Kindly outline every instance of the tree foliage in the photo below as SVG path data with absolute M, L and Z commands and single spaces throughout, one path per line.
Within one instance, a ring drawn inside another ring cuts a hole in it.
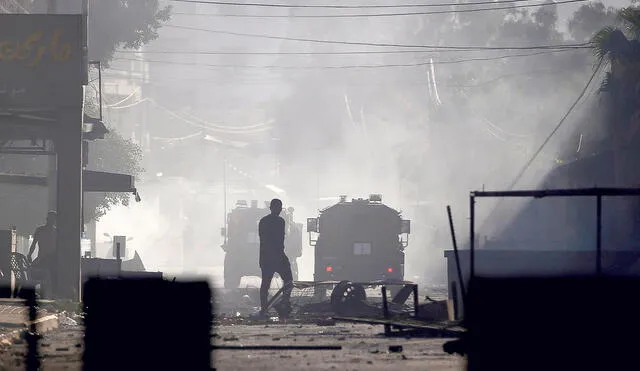
M 435 15 L 421 17 L 407 17 L 401 26 L 379 22 L 363 23 L 360 28 L 323 27 L 321 31 L 313 28 L 317 23 L 292 30 L 291 36 L 330 40 L 375 40 L 415 45 L 480 46 L 494 47 L 515 46 L 533 46 L 533 50 L 507 50 L 487 51 L 447 50 L 415 54 L 415 67 L 399 68 L 385 68 L 333 70 L 326 69 L 289 73 L 284 77 L 291 85 L 291 94 L 287 99 L 276 103 L 276 121 L 283 133 L 293 133 L 282 147 L 286 149 L 286 156 L 301 156 L 318 142 L 336 147 L 349 142 L 343 128 L 352 124 L 343 96 L 348 95 L 356 121 L 360 121 L 360 111 L 365 113 L 367 125 L 386 127 L 390 138 L 403 130 L 411 133 L 405 142 L 392 148 L 384 148 L 380 141 L 376 143 L 377 150 L 388 156 L 396 157 L 405 180 L 417 185 L 429 184 L 437 179 L 427 171 L 415 171 L 415 168 L 428 168 L 421 161 L 432 162 L 443 153 L 453 153 L 448 162 L 461 161 L 460 166 L 468 166 L 469 162 L 487 163 L 498 162 L 494 154 L 501 153 L 522 157 L 522 163 L 540 142 L 570 105 L 591 73 L 594 62 L 587 49 L 554 52 L 534 48 L 535 46 L 585 42 L 603 26 L 612 23 L 615 11 L 596 2 L 580 7 L 569 19 L 568 32 L 560 31 L 557 5 L 549 2 L 544 7 Z M 407 56 L 390 55 L 365 55 L 366 60 L 357 60 L 358 56 L 316 56 L 306 61 L 309 67 L 328 65 L 373 65 L 378 64 L 401 65 L 409 63 Z M 309 51 L 329 51 L 344 50 L 321 44 L 310 44 Z M 493 177 L 501 170 L 489 171 L 483 166 L 477 166 L 478 176 Z M 455 179 L 439 179 L 441 183 L 460 184 L 460 193 L 466 192 L 466 183 Z M 473 183 L 482 184 L 485 180 L 479 178 Z M 435 65 L 427 64 L 432 56 Z M 451 143 L 457 143 L 453 152 Z
M 616 20 L 616 10 L 612 8 L 607 8 L 601 3 L 596 2 L 583 5 L 576 11 L 568 23 L 568 28 L 571 38 L 579 42 L 585 42 L 591 40 L 595 33 L 603 28 L 614 24 Z
M 601 64 L 608 64 L 610 69 L 601 85 L 601 92 L 607 92 L 612 99 L 612 110 L 613 114 L 609 130 L 614 150 L 614 164 L 616 183 L 620 186 L 627 186 L 626 178 L 630 168 L 624 151 L 629 142 L 634 139 L 635 132 L 629 129 L 637 130 L 638 114 L 637 103 L 640 96 L 640 69 L 637 64 L 640 59 L 640 8 L 632 6 L 621 9 L 617 14 L 617 23 L 613 26 L 606 26 L 596 33 L 592 39 L 593 52 Z
M 628 7 L 620 10 L 617 14 L 617 25 L 604 27 L 593 36 L 592 42 L 594 53 L 600 62 L 613 63 L 621 70 L 634 67 L 640 55 L 640 9 L 635 7 Z
M 160 8 L 159 0 L 120 0 L 114 1 L 90 0 L 88 25 L 89 59 L 101 61 L 104 69 L 113 57 L 114 51 L 121 47 L 128 48 L 137 48 L 157 38 L 159 28 L 170 17 L 170 7 Z M 112 172 L 137 176 L 142 173 L 141 162 L 142 150 L 135 144 L 110 128 L 110 132 L 105 138 L 90 142 L 90 155 L 88 169 L 92 170 Z M 25 187 L 16 193 L 16 186 L 0 184 L 0 194 L 6 198 L 15 193 L 13 198 L 21 206 L 7 207 L 3 210 L 21 210 L 20 215 L 4 213 L 0 214 L 0 221 L 6 225 L 17 225 L 21 233 L 29 233 L 37 225 L 43 222 L 43 217 L 46 213 L 47 196 L 46 191 L 35 187 Z M 84 204 L 85 221 L 99 218 L 111 207 L 118 204 L 127 205 L 131 195 L 120 193 L 85 193 Z M 11 173 L 16 172 L 29 174 L 46 175 L 46 162 L 38 161 L 23 155 L 18 158 L 8 156 L 10 160 L 4 161 L 4 157 L 0 155 L 3 171 Z M 85 114 L 98 118 L 98 101 L 97 92 L 90 87 L 86 89 L 85 104 Z
M 115 50 L 120 47 L 129 48 L 138 48 L 158 37 L 158 30 L 162 24 L 170 19 L 171 7 L 160 8 L 159 0 L 120 0 L 116 1 L 90 0 L 88 22 L 89 26 L 88 41 L 89 60 L 100 61 L 106 66 L 112 58 Z
M 171 6 L 161 8 L 158 0 L 130 0 L 112 1 L 90 0 L 89 9 L 89 59 L 101 61 L 103 69 L 109 65 L 109 61 L 113 58 L 114 52 L 120 47 L 136 49 L 158 37 L 158 30 L 162 24 L 170 19 Z M 143 170 L 140 165 L 142 160 L 142 151 L 137 144 L 116 132 L 114 128 L 109 128 L 110 132 L 104 139 L 97 140 L 90 143 L 90 155 L 88 168 L 92 170 L 111 172 L 137 176 L 141 175 Z M 85 193 L 84 209 L 85 221 L 100 219 L 113 205 L 128 205 L 131 195 L 120 193 Z M 91 117 L 98 117 L 98 108 L 97 97 L 88 91 L 85 100 L 85 110 Z
M 110 172 L 138 176 L 142 174 L 143 170 L 140 165 L 142 157 L 142 152 L 139 146 L 130 140 L 123 137 L 111 129 L 104 139 L 94 142 L 90 148 L 90 159 L 88 170 Z M 126 193 L 85 193 L 84 204 L 84 215 L 86 222 L 93 219 L 97 220 L 107 212 L 113 205 L 121 205 L 128 206 L 131 195 Z

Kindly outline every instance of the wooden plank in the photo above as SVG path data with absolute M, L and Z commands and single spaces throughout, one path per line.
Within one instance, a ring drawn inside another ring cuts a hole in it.
M 396 318 L 386 319 L 378 318 L 352 317 L 334 316 L 333 319 L 339 320 L 371 324 L 385 325 L 389 325 L 397 327 L 405 327 L 418 329 L 442 331 L 457 334 L 461 334 L 467 330 L 459 326 L 447 326 L 447 323 L 438 322 L 434 323 L 423 322 L 407 318 L 406 319 Z

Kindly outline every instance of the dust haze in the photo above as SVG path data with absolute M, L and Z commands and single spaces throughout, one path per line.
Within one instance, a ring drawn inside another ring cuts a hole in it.
M 117 53 L 110 70 L 105 71 L 106 94 L 114 94 L 125 80 L 143 87 L 130 102 L 145 101 L 123 110 L 124 104 L 105 109 L 106 120 L 114 123 L 137 122 L 139 126 L 119 126 L 145 150 L 144 175 L 137 184 L 143 202 L 114 208 L 98 222 L 98 237 L 105 233 L 132 236 L 128 248 L 137 250 L 148 269 L 220 276 L 224 257 L 220 228 L 224 226 L 225 183 L 227 212 L 240 200 L 257 200 L 261 204 L 276 196 L 295 209 L 295 219 L 302 223 L 346 194 L 350 199 L 382 193 L 383 202 L 413 222 L 406 254 L 406 279 L 432 283 L 445 282 L 443 251 L 452 248 L 445 206 L 451 205 L 460 246 L 468 236 L 468 191 L 482 189 L 505 190 L 579 96 L 594 69 L 594 59 L 588 49 L 546 51 L 526 50 L 526 46 L 585 42 L 601 25 L 586 26 L 576 16 L 577 5 L 559 5 L 503 11 L 396 17 L 338 18 L 295 18 L 311 12 L 303 9 L 270 9 L 172 3 L 172 20 L 160 30 L 160 37 L 143 48 L 141 54 Z M 515 187 L 534 188 L 560 160 L 562 147 L 598 100 L 596 83 L 588 88 L 575 111 L 550 141 Z M 492 209 L 493 201 L 483 200 L 476 215 L 483 234 L 498 234 L 516 209 L 515 203 L 483 224 Z M 303 257 L 299 259 L 300 279 L 313 279 L 313 253 L 304 230 Z M 349 45 L 252 37 L 247 34 L 321 40 L 355 41 L 400 46 Z M 479 50 L 437 49 L 437 45 L 486 46 L 522 46 L 523 50 L 483 49 Z M 183 267 L 184 249 L 196 251 L 198 266 Z M 117 71 L 139 64 L 131 59 L 147 60 L 147 67 L 137 67 L 140 73 L 122 74 Z M 286 18 L 220 17 L 212 15 L 290 15 Z M 205 54 L 206 50 L 239 54 Z M 409 47 L 405 45 L 431 45 L 435 48 Z M 275 53 L 267 55 L 241 54 L 250 52 Z M 240 32 L 243 36 L 211 31 Z M 380 13 L 381 9 L 370 9 L 365 12 Z M 325 9 L 323 14 L 339 14 Z

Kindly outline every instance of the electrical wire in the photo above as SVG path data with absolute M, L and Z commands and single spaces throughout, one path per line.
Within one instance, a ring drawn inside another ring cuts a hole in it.
M 228 134 L 254 134 L 263 131 L 262 129 L 260 130 L 255 129 L 251 130 L 247 130 L 246 127 L 233 127 L 234 130 L 230 130 L 231 127 L 220 126 L 208 122 L 199 118 L 197 118 L 191 114 L 189 115 L 193 118 L 200 122 L 195 122 L 184 117 L 183 117 L 174 111 L 159 104 L 154 99 L 148 98 L 144 98 L 148 101 L 155 106 L 159 108 L 171 116 L 192 126 L 221 133 Z M 251 125 L 250 127 L 255 127 L 255 125 Z
M 268 65 L 249 65 L 227 64 L 211 64 L 194 62 L 178 61 L 160 60 L 118 57 L 113 57 L 114 60 L 136 61 L 153 63 L 196 66 L 218 68 L 234 68 L 257 69 L 303 70 L 332 69 L 364 69 L 387 68 L 418 67 L 432 64 L 436 65 L 455 64 L 468 62 L 489 61 L 518 57 L 524 57 L 561 52 L 574 51 L 577 49 L 572 48 L 568 49 L 533 53 L 523 54 L 505 55 L 493 57 L 450 60 L 411 63 L 362 65 L 346 65 L 324 66 L 290 66 Z
M 200 131 L 195 133 L 180 137 L 155 137 L 157 136 L 151 137 L 151 139 L 161 141 L 170 142 L 181 141 L 205 135 L 204 134 L 204 132 Z
M 105 105 L 107 108 L 119 106 L 121 104 L 125 102 L 134 96 L 140 89 L 140 87 L 137 87 L 133 92 L 126 97 L 116 103 L 110 104 Z
M 313 8 L 342 9 L 364 9 L 387 8 L 400 8 L 423 7 L 465 6 L 484 5 L 508 3 L 514 3 L 532 1 L 530 0 L 507 0 L 485 1 L 462 3 L 442 3 L 420 4 L 405 4 L 383 5 L 307 5 L 272 4 L 262 3 L 243 3 L 223 1 L 182 0 L 171 0 L 172 2 L 200 4 L 223 5 L 233 6 L 254 7 L 288 8 Z
M 556 45 L 517 46 L 504 46 L 500 47 L 482 46 L 449 46 L 427 45 L 415 45 L 405 44 L 383 43 L 347 41 L 333 40 L 323 40 L 307 38 L 301 38 L 237 32 L 229 31 L 205 29 L 202 28 L 176 25 L 165 25 L 164 27 L 180 29 L 203 32 L 243 37 L 250 37 L 268 39 L 305 42 L 336 45 L 370 46 L 379 47 L 412 48 L 425 49 L 431 49 L 435 51 L 444 51 L 448 50 L 459 51 L 488 50 L 545 50 L 582 49 L 588 49 L 592 47 L 590 42 L 572 44 Z
M 508 188 L 508 190 L 513 190 L 514 187 L 528 169 L 533 162 L 542 151 L 545 146 L 570 115 L 581 100 L 587 91 L 601 67 L 604 62 L 600 61 L 587 83 L 577 98 L 552 131 L 543 142 L 538 149 L 517 175 L 513 181 Z
M 110 110 L 114 110 L 125 109 L 133 107 L 145 102 L 148 101 L 148 98 L 143 98 L 141 99 L 136 101 L 132 103 L 122 106 L 107 106 Z
M 248 134 L 260 132 L 265 131 L 271 128 L 266 124 L 257 124 L 240 127 L 216 125 L 208 122 L 196 116 L 191 113 L 183 111 L 182 113 L 193 119 L 206 125 L 209 125 L 219 130 L 226 130 L 230 133 L 237 134 Z
M 514 73 L 500 75 L 474 84 L 462 85 L 448 85 L 448 87 L 467 88 L 475 88 L 480 87 L 494 83 L 504 79 L 515 77 L 535 75 L 551 75 L 565 73 L 569 71 L 573 70 L 573 68 L 561 68 L 563 69 L 545 70 L 537 70 Z M 572 67 L 586 67 L 587 65 L 591 65 L 591 63 L 581 63 L 579 64 L 573 64 Z
M 600 61 L 578 97 L 545 140 L 516 176 L 508 188 L 508 190 L 512 190 L 518 182 L 523 176 L 536 158 L 541 154 L 542 150 L 557 131 L 564 123 L 569 116 L 574 110 L 585 95 L 593 81 L 603 65 L 603 61 Z M 484 222 L 491 220 L 504 201 L 504 198 L 500 198 L 493 206 Z M 565 166 L 580 159 L 576 159 L 568 162 L 555 158 L 556 163 L 561 163 Z
M 551 70 L 534 70 L 500 75 L 474 83 L 466 84 L 438 84 L 443 87 L 461 89 L 480 88 L 507 79 L 525 76 L 532 76 L 563 74 L 574 69 L 572 68 L 562 68 Z M 218 86 L 227 85 L 235 86 L 242 85 L 254 85 L 259 86 L 280 85 L 288 83 L 279 79 L 257 79 L 233 81 L 222 83 L 214 79 L 192 78 L 200 82 L 211 82 Z M 392 79 L 388 81 L 373 81 L 369 80 L 361 83 L 345 83 L 345 85 L 350 86 L 423 86 L 426 82 L 413 80 L 400 81 L 396 79 Z M 121 79 L 134 81 L 141 80 L 147 80 L 146 78 L 129 76 L 125 77 L 117 75 L 113 76 L 105 75 L 105 77 L 112 77 L 115 79 Z M 175 81 L 184 81 L 184 78 L 171 78 L 173 79 L 162 80 L 157 83 L 152 81 L 147 83 L 163 85 Z M 574 65 L 571 67 L 583 67 L 592 64 L 588 63 Z M 529 136 L 518 134 L 509 133 L 513 136 Z M 119 71 L 124 71 L 126 70 L 113 69 Z
M 285 18 L 289 19 L 294 18 L 357 18 L 386 17 L 435 15 L 440 14 L 453 14 L 479 12 L 502 10 L 510 10 L 515 9 L 548 6 L 555 5 L 553 6 L 575 3 L 585 2 L 591 0 L 562 0 L 554 2 L 546 2 L 535 4 L 517 5 L 481 8 L 431 11 L 410 12 L 398 13 L 382 13 L 360 14 L 336 14 L 330 15 L 326 14 L 318 15 L 269 15 L 237 14 L 205 14 L 208 16 L 213 17 L 252 18 Z
M 209 126 L 199 124 L 180 116 L 176 113 L 169 109 L 161 105 L 160 105 L 152 99 L 147 100 L 158 108 L 159 108 L 172 117 L 190 125 L 201 129 L 211 130 L 215 131 L 215 129 L 208 127 Z
M 323 55 L 356 55 L 379 54 L 401 54 L 424 53 L 434 53 L 434 51 L 428 50 L 404 50 L 382 51 L 364 51 L 324 52 L 238 52 L 216 51 L 189 51 L 167 50 L 151 50 L 147 51 L 125 50 L 119 50 L 115 53 L 130 54 L 156 54 L 199 55 L 274 55 L 278 56 L 289 55 L 300 56 Z M 507 55 L 495 57 L 469 59 L 470 61 L 483 60 L 490 60 L 515 57 L 545 54 L 576 50 L 582 50 L 588 48 L 572 48 L 545 51 L 527 54 L 521 54 Z M 462 60 L 463 62 L 468 60 Z

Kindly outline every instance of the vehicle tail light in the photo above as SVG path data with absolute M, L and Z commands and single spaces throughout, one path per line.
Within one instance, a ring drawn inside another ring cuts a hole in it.
M 332 266 L 326 266 L 326 271 L 328 272 L 332 272 L 333 269 Z
M 390 267 L 388 268 L 387 269 L 388 274 L 389 273 L 393 273 L 393 269 L 394 268 Z

